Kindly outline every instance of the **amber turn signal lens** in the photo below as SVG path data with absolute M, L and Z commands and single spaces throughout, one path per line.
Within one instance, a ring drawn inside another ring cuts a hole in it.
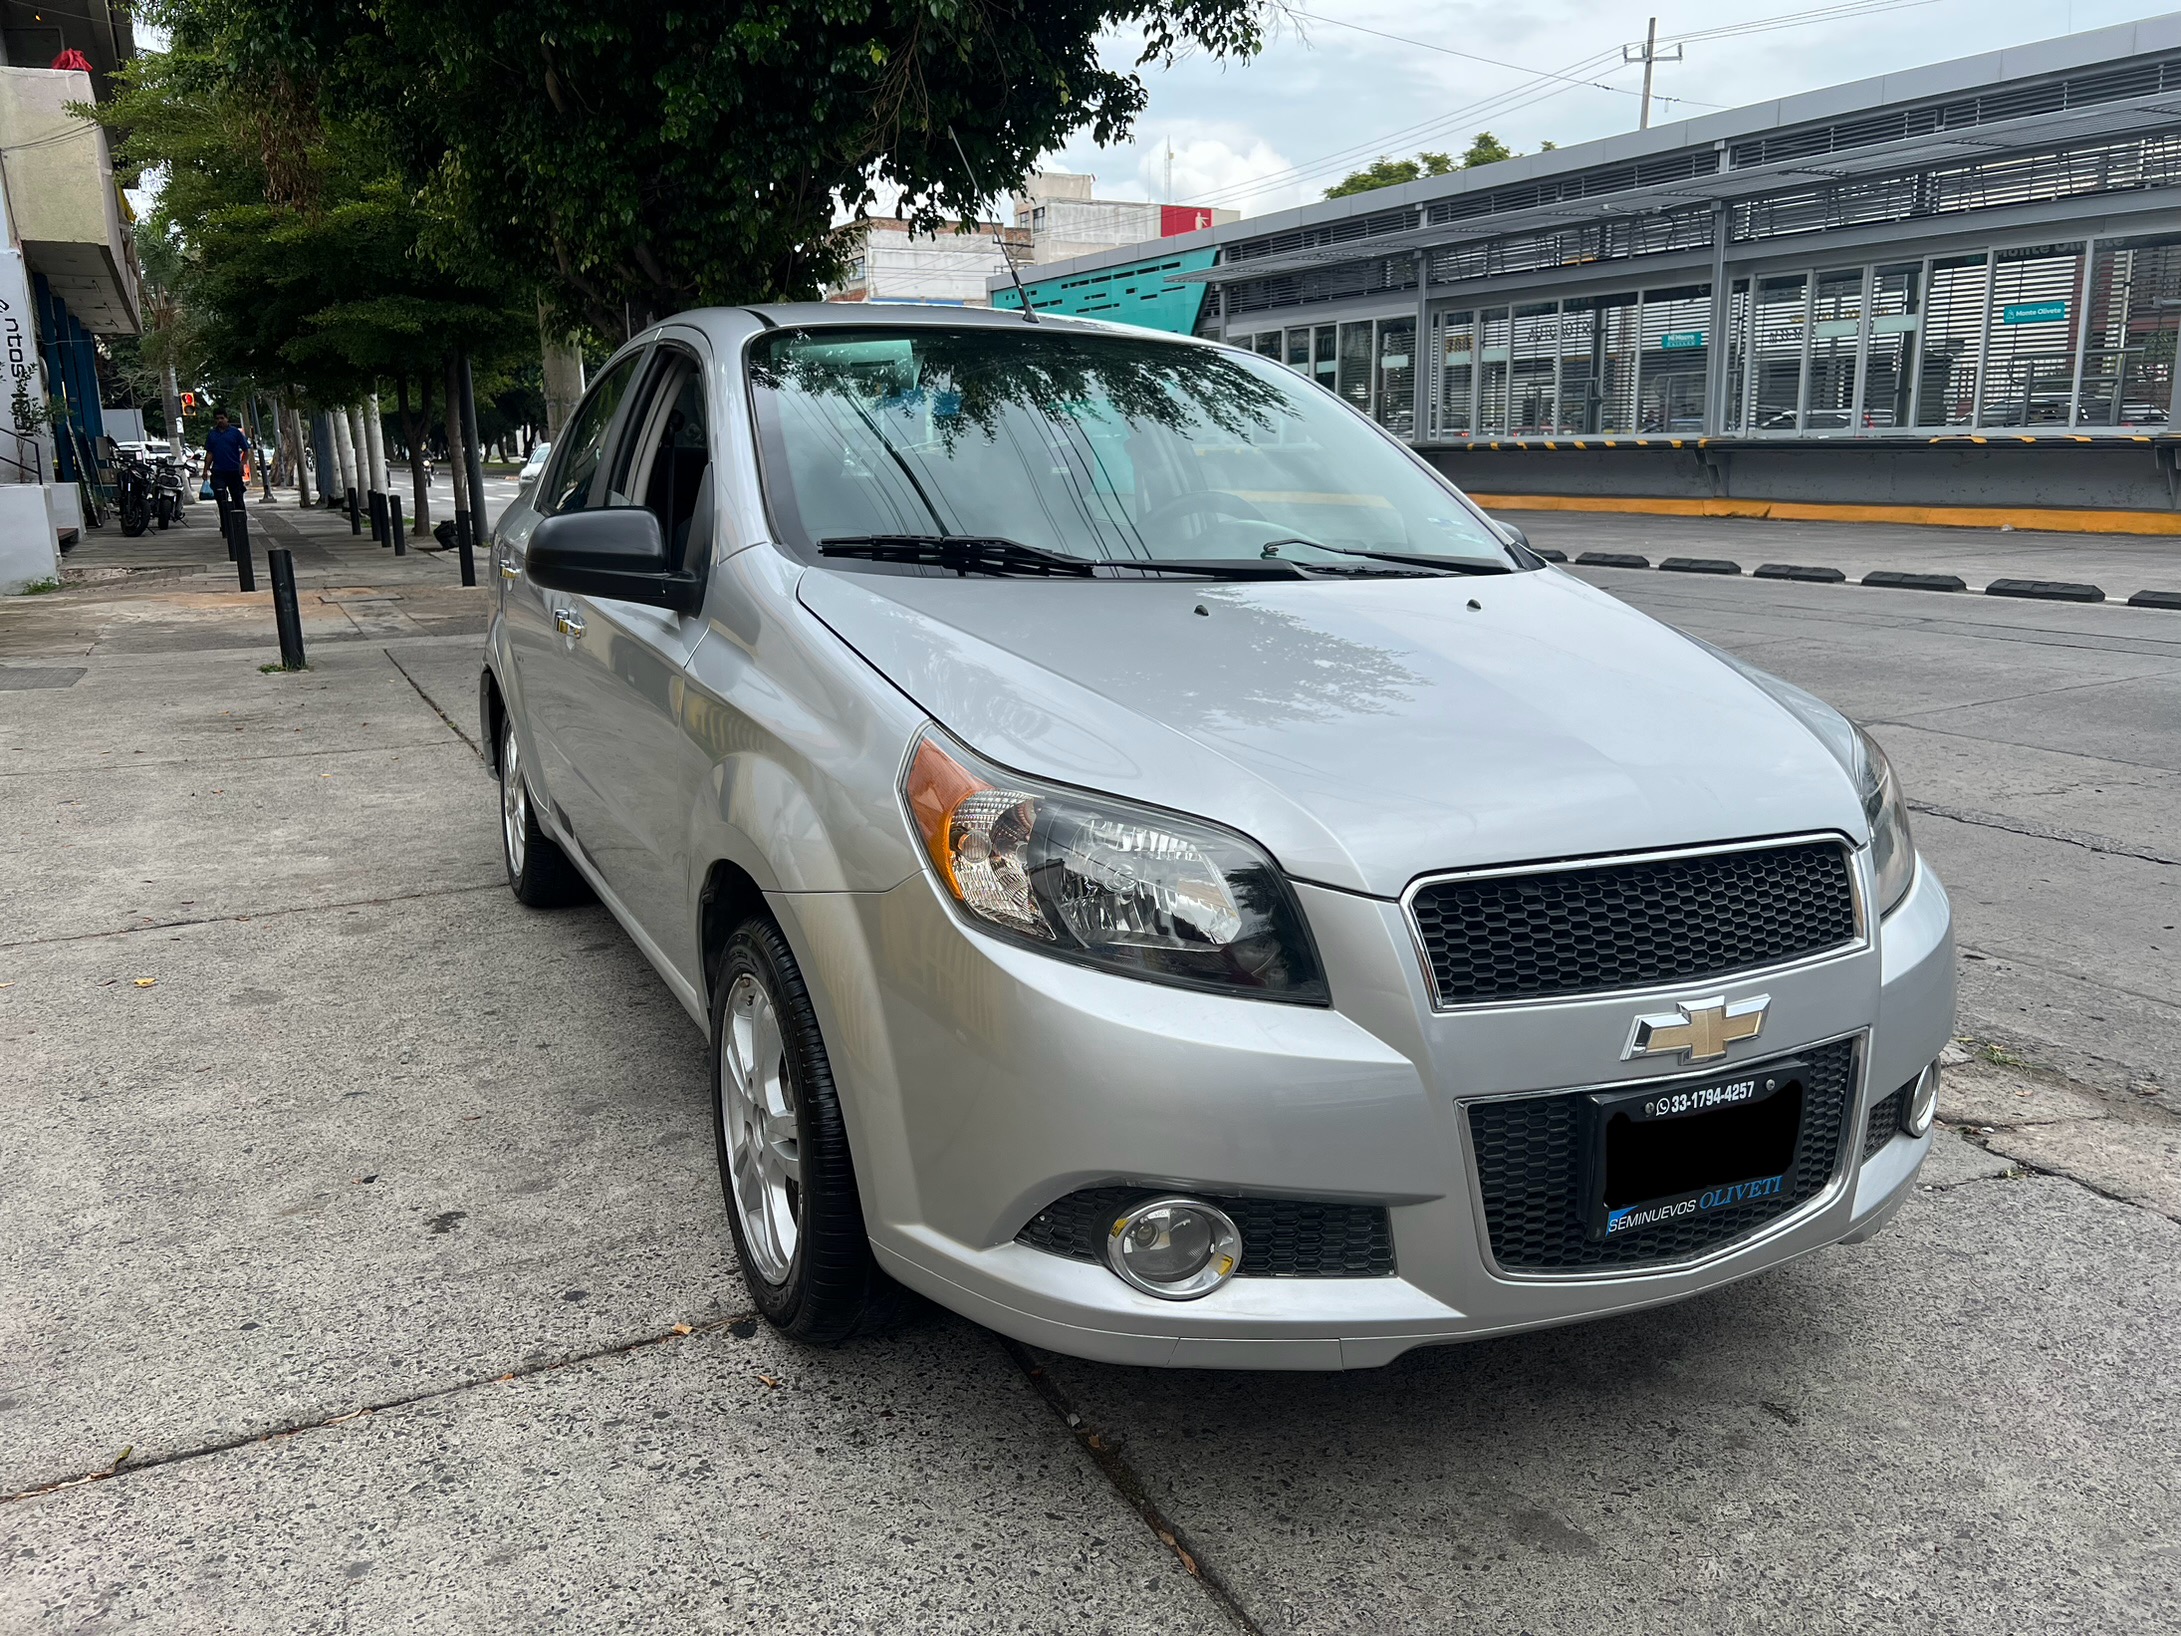
M 915 753 L 905 785 L 911 813 L 929 854 L 957 900 L 964 895 L 953 866 L 950 830 L 953 813 L 965 798 L 993 787 L 960 765 L 926 735 Z

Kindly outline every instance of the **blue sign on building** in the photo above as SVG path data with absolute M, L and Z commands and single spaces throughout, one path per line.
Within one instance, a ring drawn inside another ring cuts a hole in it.
M 2042 301 L 2008 304 L 2002 307 L 2001 322 L 2006 325 L 2065 321 L 2067 314 L 2067 304 L 2065 300 Z

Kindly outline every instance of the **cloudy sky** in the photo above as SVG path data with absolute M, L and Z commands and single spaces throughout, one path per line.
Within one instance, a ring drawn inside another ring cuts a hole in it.
M 1661 62 L 1655 83 L 1654 123 L 1997 48 L 2157 15 L 2174 5 L 2102 0 L 1845 0 L 1539 0 L 1300 0 L 1257 59 L 1237 66 L 1198 58 L 1144 70 L 1151 98 L 1130 146 L 1101 150 L 1082 140 L 1054 156 L 1054 168 L 1096 173 L 1103 197 L 1164 199 L 1169 143 L 1172 147 L 1172 201 L 1231 205 L 1255 215 L 1317 199 L 1333 180 L 1380 154 L 1406 156 L 1424 148 L 1459 151 L 1486 128 L 1519 152 L 1551 140 L 1563 146 L 1636 127 L 1642 67 L 1621 62 L 1621 46 L 1640 41 L 1654 12 L 1664 41 L 1824 12 L 1801 24 L 1686 40 L 1681 62 Z M 1136 54 L 1132 40 L 1116 39 L 1107 56 L 1122 65 Z

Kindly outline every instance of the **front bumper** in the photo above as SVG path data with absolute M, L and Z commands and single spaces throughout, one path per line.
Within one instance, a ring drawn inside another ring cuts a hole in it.
M 1470 1154 L 1466 1101 L 1688 1074 L 1619 1061 L 1632 1014 L 1657 1002 L 1628 995 L 1435 1014 L 1398 905 L 1315 887 L 1298 888 L 1336 989 L 1331 1011 L 1209 997 L 1071 966 L 965 929 L 921 876 L 882 894 L 786 894 L 774 902 L 808 969 L 844 1101 L 873 1248 L 894 1277 L 1008 1336 L 1078 1356 L 1140 1365 L 1324 1369 L 1379 1366 L 1412 1347 L 1566 1323 L 1682 1299 L 1882 1226 L 1906 1195 L 1931 1139 L 1897 1138 L 1863 1161 L 1867 1112 L 1936 1057 L 1952 1032 L 1954 984 L 1949 905 L 1937 879 L 1921 866 L 1909 895 L 1859 951 L 1720 988 L 1769 992 L 1772 1010 L 1758 1058 L 1852 1036 L 1857 1059 L 1852 1108 L 1832 1186 L 1788 1215 L 1684 1264 L 1578 1275 L 1508 1275 L 1493 1266 Z M 1398 1271 L 1382 1278 L 1237 1278 L 1198 1301 L 1168 1302 L 1135 1291 L 1105 1269 L 1014 1242 L 1025 1221 L 1064 1193 L 1115 1183 L 1387 1205 Z

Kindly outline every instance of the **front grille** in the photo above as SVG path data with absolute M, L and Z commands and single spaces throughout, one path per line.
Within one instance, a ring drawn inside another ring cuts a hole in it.
M 1815 842 L 1511 875 L 1451 879 L 1425 884 L 1414 893 L 1411 912 L 1440 1006 L 1574 994 L 1716 978 L 1845 946 L 1857 936 L 1854 893 L 1848 850 L 1836 841 Z
M 1906 1125 L 1909 1104 L 1915 1089 L 1916 1081 L 1912 1080 L 1873 1106 L 1863 1145 L 1862 1157 L 1866 1162 L 1888 1144 Z
M 1243 1243 L 1239 1277 L 1352 1278 L 1392 1276 L 1395 1271 L 1388 1216 L 1385 1207 L 1294 1200 L 1190 1194 L 1222 1209 L 1234 1220 Z M 1133 1202 L 1164 1196 L 1160 1190 L 1126 1187 L 1083 1189 L 1054 1202 L 1023 1227 L 1016 1241 L 1043 1251 L 1081 1261 L 1102 1262 L 1104 1242 L 1113 1219 Z
M 1783 1194 L 1653 1227 L 1625 1238 L 1593 1242 L 1588 1235 L 1580 1184 L 1585 1092 L 1471 1104 L 1468 1111 L 1479 1185 L 1494 1259 L 1504 1271 L 1569 1272 L 1678 1261 L 1733 1240 L 1801 1206 L 1824 1191 L 1833 1175 L 1853 1094 L 1853 1042 L 1844 1041 L 1803 1053 L 1805 1097 L 1801 1143 Z

